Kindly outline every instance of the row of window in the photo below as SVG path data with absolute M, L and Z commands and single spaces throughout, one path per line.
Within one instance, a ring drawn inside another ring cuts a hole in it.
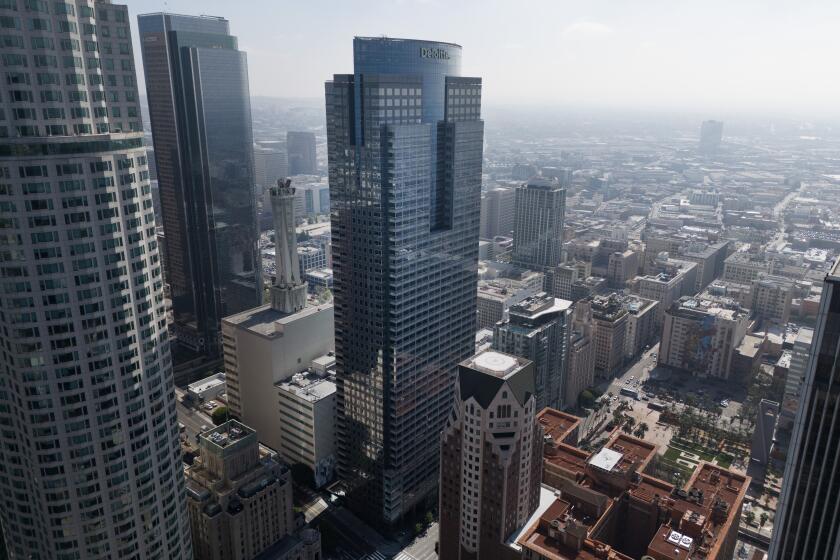
M 0 29 L 6 29 L 21 30 L 25 27 L 28 31 L 43 32 L 52 32 L 74 34 L 79 34 L 85 36 L 98 36 L 106 38 L 111 37 L 111 30 L 109 26 L 89 23 L 78 24 L 77 22 L 67 19 L 58 19 L 53 27 L 53 20 L 48 18 L 36 17 L 22 19 L 21 17 L 12 15 L 0 15 Z M 122 39 L 128 39 L 130 35 L 128 26 L 116 26 L 116 37 Z
M 58 15 L 75 16 L 86 18 L 93 18 L 94 16 L 101 21 L 110 21 L 110 6 L 98 6 L 95 13 L 93 6 L 87 5 L 80 5 L 78 15 L 76 11 L 74 4 L 60 1 L 50 2 L 47 0 L 23 0 L 22 6 L 24 11 L 32 13 L 54 14 Z M 20 5 L 19 0 L 0 0 L 0 9 L 15 11 L 19 11 Z M 118 23 L 127 23 L 127 11 L 123 10 L 113 10 L 114 20 Z

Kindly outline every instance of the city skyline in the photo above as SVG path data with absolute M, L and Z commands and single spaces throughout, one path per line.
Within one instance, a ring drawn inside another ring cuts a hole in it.
M 774 103 L 819 105 L 836 79 L 815 70 L 836 39 L 819 34 L 827 23 L 798 28 L 808 17 L 833 15 L 807 6 L 790 16 L 782 5 L 674 5 L 658 0 L 616 6 L 597 0 L 583 6 L 402 0 L 310 4 L 291 10 L 256 0 L 235 11 L 218 1 L 138 0 L 129 7 L 106 0 L 0 0 L 0 489 L 8 505 L 0 514 L 0 558 L 46 560 L 170 558 L 312 560 L 520 560 L 538 557 L 669 560 L 837 556 L 839 510 L 830 499 L 840 486 L 837 434 L 840 310 L 840 129 L 831 120 L 757 116 Z M 307 95 L 314 81 L 320 98 L 261 97 L 260 87 Z M 633 110 L 610 108 L 618 95 Z M 373 33 L 386 26 L 401 38 Z M 740 110 L 748 92 L 754 107 Z
M 252 10 L 233 13 L 229 5 L 217 1 L 203 2 L 200 11 L 230 17 L 233 33 L 242 36 L 242 48 L 249 56 L 253 95 L 296 98 L 319 98 L 320 84 L 338 69 L 351 69 L 352 59 L 340 48 L 356 35 L 422 38 L 460 43 L 469 53 L 464 62 L 485 78 L 486 105 L 513 104 L 666 110 L 695 110 L 711 118 L 728 111 L 839 115 L 834 99 L 840 96 L 840 78 L 825 69 L 831 66 L 827 53 L 840 51 L 840 38 L 831 32 L 830 21 L 840 15 L 840 6 L 826 2 L 815 2 L 789 9 L 779 2 L 768 6 L 760 2 L 671 4 L 658 1 L 616 5 L 603 0 L 578 6 L 541 2 L 524 7 L 497 1 L 477 7 L 470 2 L 445 7 L 437 0 L 399 0 L 390 2 L 314 3 L 285 12 L 266 2 L 254 3 Z M 139 0 L 130 6 L 132 16 L 155 11 L 195 13 L 196 5 L 186 0 Z M 524 86 L 540 74 L 540 88 Z M 322 17 L 327 8 L 332 17 Z M 447 18 L 438 17 L 445 8 Z

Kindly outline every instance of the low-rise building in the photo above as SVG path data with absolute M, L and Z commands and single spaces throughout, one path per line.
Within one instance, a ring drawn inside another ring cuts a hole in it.
M 743 284 L 751 284 L 761 273 L 770 274 L 772 264 L 765 254 L 760 252 L 736 251 L 726 258 L 724 266 L 723 279 Z
M 221 395 L 226 392 L 225 373 L 219 372 L 217 373 L 192 383 L 187 386 L 187 393 L 190 398 L 197 402 L 204 402 L 218 398 Z
M 286 463 L 302 465 L 312 472 L 314 487 L 320 488 L 332 480 L 334 475 L 336 462 L 335 428 L 336 408 L 336 387 L 333 368 L 335 363 L 335 356 L 325 356 L 315 360 L 310 368 L 294 375 L 287 381 L 278 384 L 277 389 L 279 415 L 282 421 L 279 427 L 280 437 L 279 453 Z
M 314 294 L 320 294 L 327 290 L 332 290 L 333 286 L 333 272 L 331 268 L 319 268 L 321 269 L 310 270 L 304 275 L 309 293 Z
M 479 281 L 478 285 L 477 306 L 477 328 L 493 328 L 496 323 L 506 318 L 508 309 L 521 301 L 542 291 L 543 274 L 528 271 L 521 279 L 501 278 Z
M 735 553 L 742 507 L 751 478 L 702 461 L 682 488 L 645 474 L 657 454 L 656 445 L 617 431 L 600 450 L 591 453 L 548 436 L 543 449 L 543 483 L 540 488 L 538 503 L 526 522 L 507 538 L 508 551 L 492 557 L 504 560 L 524 559 L 561 560 L 630 560 L 639 558 L 661 560 L 686 560 L 690 558 L 709 560 L 730 560 Z M 478 495 L 482 498 L 489 489 L 481 488 Z M 547 434 L 549 427 L 542 425 Z
M 775 321 L 781 324 L 786 324 L 790 318 L 792 296 L 794 282 L 788 278 L 761 273 L 753 281 L 751 285 L 751 303 L 750 308 L 755 317 L 765 320 Z

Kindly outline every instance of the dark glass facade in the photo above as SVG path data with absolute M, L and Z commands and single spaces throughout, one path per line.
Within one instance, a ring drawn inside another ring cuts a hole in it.
M 166 248 L 165 269 L 172 297 L 176 334 L 180 344 L 213 358 L 221 356 L 219 337 L 221 318 L 261 304 L 261 270 L 258 257 L 254 166 L 253 161 L 251 120 L 246 55 L 237 49 L 237 39 L 229 34 L 228 22 L 221 18 L 149 13 L 138 18 L 159 184 Z
M 840 504 L 836 498 L 840 493 L 840 397 L 840 285 L 840 260 L 824 283 L 819 313 L 812 344 L 800 403 L 795 422 L 786 464 L 769 557 L 774 560 L 797 558 L 827 559 L 840 557 Z
M 326 86 L 326 97 L 334 285 L 339 424 L 339 472 L 349 487 L 350 506 L 373 522 L 393 523 L 425 498 L 433 498 L 437 481 L 440 430 L 451 407 L 455 367 L 473 353 L 476 315 L 477 260 L 483 137 L 483 123 L 480 119 L 481 79 L 460 77 L 460 47 L 454 44 L 383 38 L 355 38 L 354 45 L 355 74 L 337 75 Z
M 289 131 L 287 134 L 287 150 L 289 171 L 290 175 L 307 174 L 314 174 L 317 172 L 316 139 L 314 133 L 308 132 Z

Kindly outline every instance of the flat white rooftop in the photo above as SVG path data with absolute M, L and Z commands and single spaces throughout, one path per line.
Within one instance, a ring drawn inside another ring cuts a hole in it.
M 485 373 L 498 377 L 503 377 L 514 371 L 518 366 L 518 362 L 514 357 L 494 351 L 486 351 L 475 358 L 473 364 L 476 369 Z
M 623 454 L 613 450 L 604 448 L 590 458 L 588 462 L 591 466 L 596 467 L 605 471 L 612 471 L 615 466 L 621 461 Z

